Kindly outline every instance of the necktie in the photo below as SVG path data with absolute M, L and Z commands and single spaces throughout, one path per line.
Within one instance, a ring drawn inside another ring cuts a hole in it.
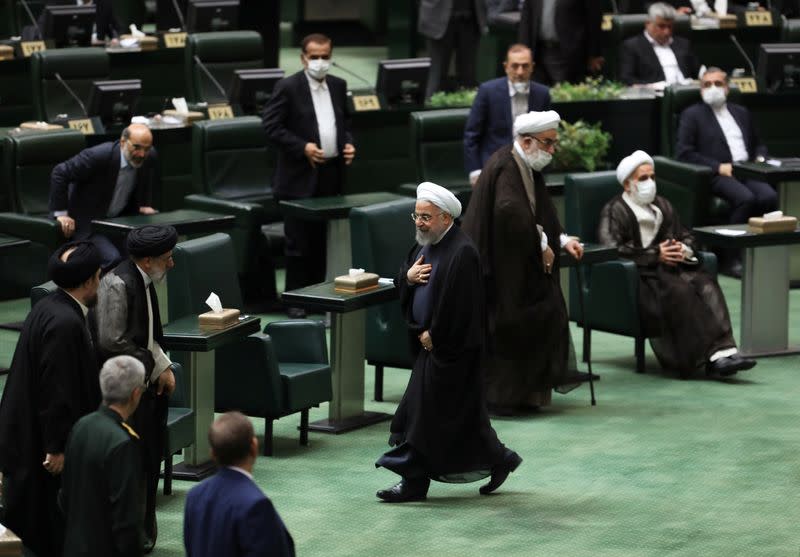
M 113 195 L 107 213 L 107 217 L 116 217 L 124 210 L 128 203 L 132 192 L 136 184 L 136 169 L 129 165 L 120 169 Z

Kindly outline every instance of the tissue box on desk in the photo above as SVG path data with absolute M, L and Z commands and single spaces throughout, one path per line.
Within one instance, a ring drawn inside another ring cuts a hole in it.
M 166 109 L 161 113 L 165 116 L 169 116 L 177 118 L 185 121 L 187 125 L 188 125 L 196 121 L 204 120 L 205 116 L 202 112 L 196 111 L 190 111 L 186 113 L 181 113 L 174 109 Z
M 379 276 L 374 273 L 359 273 L 361 274 L 339 276 L 334 279 L 334 287 L 335 291 L 354 293 L 361 292 L 377 288 Z
M 226 328 L 237 323 L 241 311 L 237 309 L 224 309 L 220 312 L 210 311 L 199 315 L 198 317 L 200 328 L 207 330 L 218 330 Z
M 150 51 L 158 49 L 158 38 L 154 36 L 145 36 L 139 37 L 129 34 L 124 34 L 120 36 L 120 40 L 132 39 L 136 39 L 139 47 L 143 51 Z
M 797 217 L 785 216 L 779 218 L 767 219 L 760 217 L 751 217 L 748 222 L 748 231 L 754 233 L 769 233 L 792 232 L 797 228 Z

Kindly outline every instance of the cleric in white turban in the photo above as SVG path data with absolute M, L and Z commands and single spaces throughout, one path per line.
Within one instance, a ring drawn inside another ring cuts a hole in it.
M 428 201 L 432 203 L 455 218 L 460 217 L 462 210 L 462 205 L 452 192 L 445 188 L 431 182 L 423 182 L 417 186 L 417 201 Z
M 514 122 L 513 131 L 515 136 L 531 134 L 536 134 L 544 131 L 557 129 L 561 120 L 560 115 L 555 111 L 540 111 L 542 112 L 533 111 L 518 115 Z

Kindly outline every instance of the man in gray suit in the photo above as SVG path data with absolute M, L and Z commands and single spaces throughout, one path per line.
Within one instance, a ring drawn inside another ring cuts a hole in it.
M 486 30 L 487 18 L 485 0 L 421 0 L 418 15 L 418 32 L 427 38 L 427 49 L 432 62 L 426 90 L 426 99 L 441 88 L 446 78 L 452 53 L 456 50 L 456 87 L 473 87 L 477 86 L 476 73 L 476 59 L 480 35 Z

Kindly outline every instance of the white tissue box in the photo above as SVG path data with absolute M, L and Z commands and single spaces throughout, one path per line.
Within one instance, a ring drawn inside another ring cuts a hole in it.
M 237 323 L 240 315 L 240 310 L 236 309 L 224 309 L 220 312 L 210 311 L 199 315 L 198 317 L 200 328 L 206 330 L 218 330 L 227 328 Z

